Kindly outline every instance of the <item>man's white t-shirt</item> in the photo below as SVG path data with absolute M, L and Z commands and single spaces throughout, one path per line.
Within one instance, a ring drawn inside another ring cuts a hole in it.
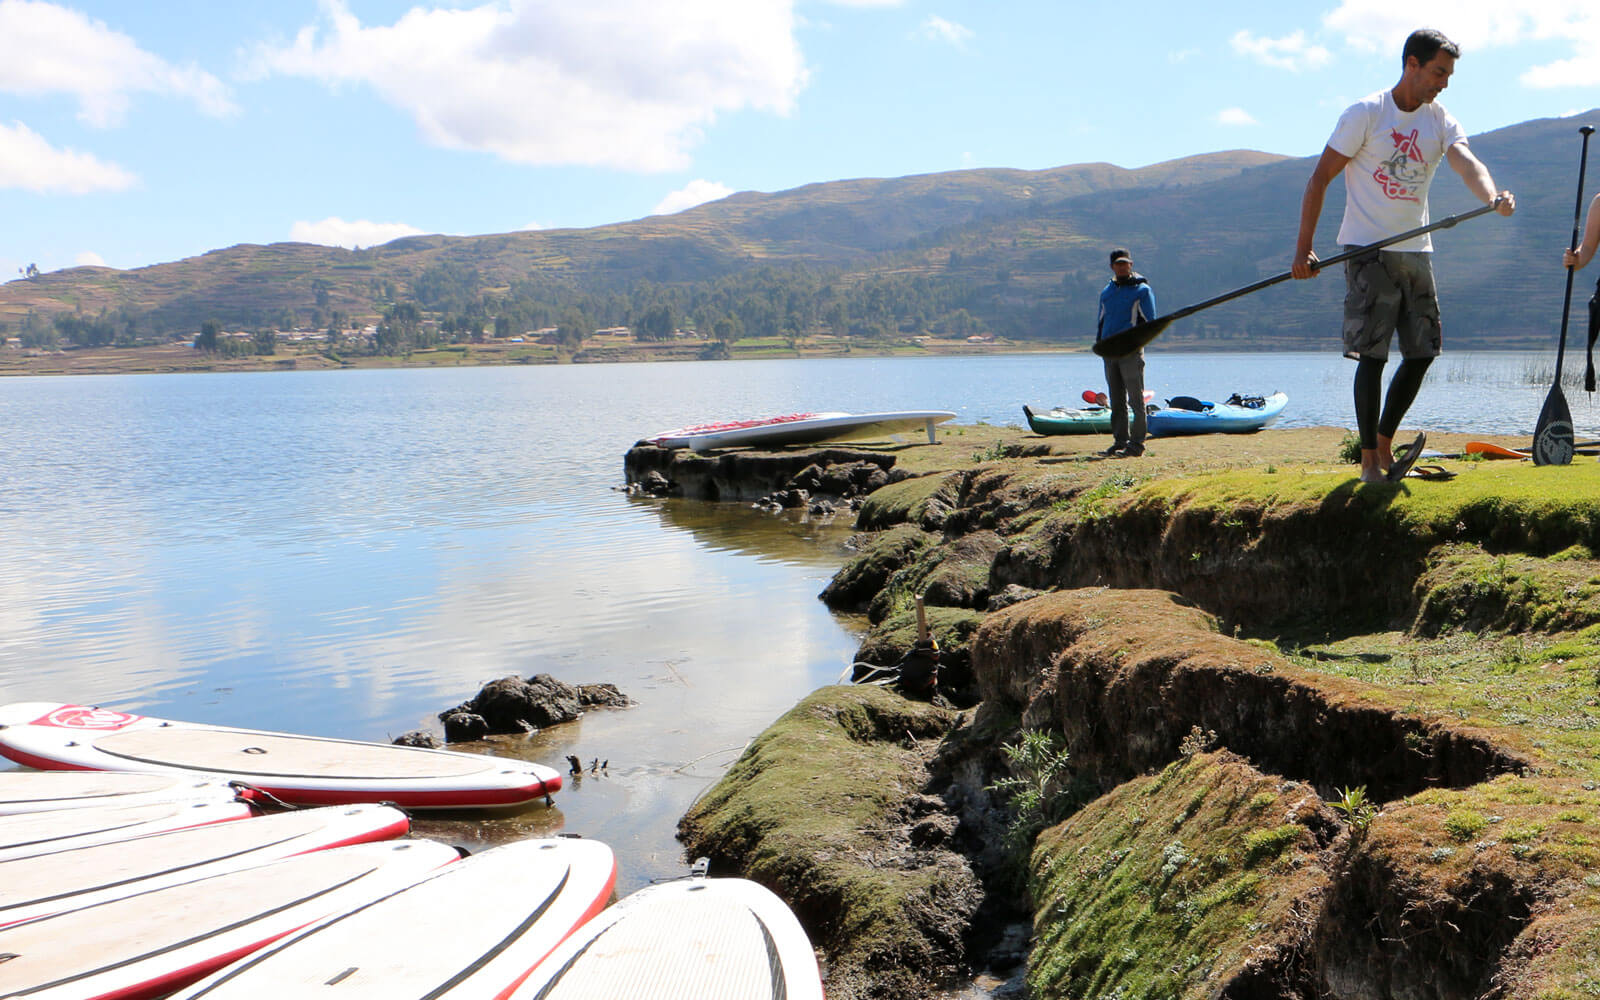
M 1343 171 L 1347 193 L 1343 222 L 1337 238 L 1342 245 L 1365 245 L 1429 223 L 1428 190 L 1435 171 L 1451 145 L 1468 139 L 1460 124 L 1437 102 L 1424 103 L 1412 112 L 1401 111 L 1388 89 L 1363 98 L 1344 112 L 1327 144 L 1334 151 L 1352 158 Z M 1396 251 L 1432 251 L 1431 236 L 1427 234 L 1387 247 Z

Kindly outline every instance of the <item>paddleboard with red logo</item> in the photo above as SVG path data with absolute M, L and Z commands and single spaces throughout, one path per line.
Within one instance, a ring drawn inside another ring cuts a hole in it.
M 295 805 L 329 805 L 381 801 L 412 809 L 512 808 L 540 801 L 561 787 L 562 778 L 554 769 L 529 761 L 467 753 L 173 721 L 95 707 L 59 703 L 25 702 L 0 707 L 0 754 L 23 765 L 44 770 L 132 771 L 234 781 Z

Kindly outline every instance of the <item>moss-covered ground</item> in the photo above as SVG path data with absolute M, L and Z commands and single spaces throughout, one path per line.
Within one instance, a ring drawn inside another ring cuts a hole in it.
M 1538 468 L 1526 462 L 1440 460 L 1454 479 L 1363 485 L 1337 456 L 1343 432 L 1323 429 L 1153 443 L 1146 459 L 1114 461 L 1093 454 L 1101 440 L 1043 439 L 1012 429 L 946 430 L 939 448 L 903 449 L 897 463 L 919 475 L 873 493 L 861 511 L 860 559 L 840 572 L 856 610 L 878 609 L 865 648 L 885 663 L 910 641 L 912 599 L 922 595 L 947 644 L 967 658 L 983 704 L 943 741 L 946 769 L 965 785 L 962 823 L 974 822 L 973 800 L 1005 811 L 1001 782 L 1019 777 L 998 750 L 1030 730 L 1059 735 L 1071 772 L 1041 786 L 1072 814 L 1039 836 L 1030 863 L 1035 936 L 1028 975 L 1035 997 L 1536 997 L 1546 1000 L 1600 995 L 1600 681 L 1600 463 Z M 762 838 L 802 857 L 817 850 L 735 797 L 757 780 L 746 772 L 708 810 L 762 825 Z M 1433 447 L 1460 451 L 1466 437 L 1440 436 Z

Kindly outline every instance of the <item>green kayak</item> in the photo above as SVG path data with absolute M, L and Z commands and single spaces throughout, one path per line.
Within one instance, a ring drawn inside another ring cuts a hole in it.
M 1067 409 L 1059 407 L 1038 411 L 1025 405 L 1023 409 L 1032 432 L 1042 435 L 1105 434 L 1111 433 L 1111 411 L 1108 407 L 1096 406 L 1087 406 L 1081 409 Z

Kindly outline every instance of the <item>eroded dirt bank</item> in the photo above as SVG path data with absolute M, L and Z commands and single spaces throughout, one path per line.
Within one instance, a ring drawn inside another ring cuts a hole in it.
M 910 477 L 874 490 L 859 511 L 857 553 L 824 595 L 876 622 L 862 655 L 890 664 L 910 645 L 912 596 L 924 595 L 962 710 L 932 709 L 875 688 L 823 689 L 774 727 L 682 823 L 689 850 L 733 860 L 789 897 L 833 963 L 830 997 L 922 997 L 949 972 L 994 961 L 999 929 L 1014 911 L 1033 915 L 1027 980 L 1035 997 L 1332 997 L 1593 996 L 1600 984 L 1600 630 L 1600 467 L 1447 462 L 1456 479 L 1359 488 L 1336 458 L 1336 431 L 1269 432 L 1233 442 L 1156 442 L 1157 463 L 1095 461 L 1065 441 L 1000 430 L 968 456 L 897 455 Z

